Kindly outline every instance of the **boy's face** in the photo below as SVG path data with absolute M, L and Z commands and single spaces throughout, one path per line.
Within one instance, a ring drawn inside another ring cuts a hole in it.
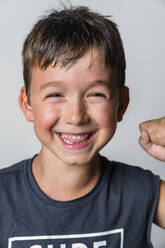
M 32 78 L 30 92 L 30 105 L 28 102 L 24 87 L 21 89 L 19 102 L 27 120 L 33 122 L 36 135 L 40 141 L 42 145 L 41 153 L 45 154 L 49 158 L 53 158 L 57 161 L 66 164 L 86 164 L 93 160 L 97 155 L 99 150 L 107 144 L 111 139 L 115 133 L 117 122 L 121 120 L 128 103 L 128 91 L 125 87 L 123 97 L 121 102 L 119 102 L 118 92 L 113 71 L 106 67 L 100 54 L 95 50 L 87 53 L 74 64 L 69 67 L 55 67 L 49 66 L 46 70 L 42 70 L 37 67 L 32 69 Z

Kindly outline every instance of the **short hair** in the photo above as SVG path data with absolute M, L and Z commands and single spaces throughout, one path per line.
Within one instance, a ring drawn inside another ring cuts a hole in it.
M 113 21 L 109 19 L 109 16 L 104 16 L 92 11 L 87 7 L 82 6 L 76 7 L 71 6 L 68 8 L 64 7 L 64 9 L 59 11 L 53 10 L 37 22 L 25 40 L 22 53 L 23 61 L 23 71 L 26 93 L 28 97 L 30 93 L 31 72 L 33 67 L 37 66 L 41 69 L 46 69 L 50 64 L 64 66 L 73 63 L 83 56 L 90 48 L 99 48 L 103 53 L 105 64 L 116 70 L 119 88 L 120 89 L 122 88 L 125 82 L 125 73 L 126 63 L 123 45 L 117 26 Z

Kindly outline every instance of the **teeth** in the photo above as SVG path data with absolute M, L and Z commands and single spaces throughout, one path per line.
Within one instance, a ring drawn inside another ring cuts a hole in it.
M 73 143 L 67 140 L 63 139 L 64 141 L 65 142 L 69 144 L 80 144 L 85 143 L 85 141 L 81 142 L 75 142 Z
M 70 144 L 81 144 L 87 141 L 85 140 L 90 136 L 89 132 L 87 135 L 87 133 L 83 135 L 76 135 L 64 134 L 60 134 L 62 139 L 63 139 L 65 143 Z M 74 142 L 71 141 L 73 140 Z
M 67 140 L 63 139 L 66 143 L 70 144 L 74 144 L 73 143 Z
M 88 137 L 88 134 L 83 135 L 79 136 L 72 135 L 62 134 L 61 135 L 61 136 L 64 140 L 65 138 L 68 139 L 69 138 L 73 140 L 77 140 L 84 139 Z

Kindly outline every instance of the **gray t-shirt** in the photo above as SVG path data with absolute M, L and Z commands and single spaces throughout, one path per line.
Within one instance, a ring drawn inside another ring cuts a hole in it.
M 86 195 L 78 199 L 64 202 L 52 200 L 43 193 L 38 186 L 32 174 L 32 159 L 22 161 L 8 168 L 0 170 L 0 247 L 5 248 L 96 248 L 100 247 L 107 248 L 151 248 L 152 246 L 150 239 L 151 227 L 159 195 L 159 187 L 160 179 L 149 171 L 136 167 L 117 162 L 110 161 L 100 156 L 101 165 L 100 176 L 98 181 L 93 190 Z

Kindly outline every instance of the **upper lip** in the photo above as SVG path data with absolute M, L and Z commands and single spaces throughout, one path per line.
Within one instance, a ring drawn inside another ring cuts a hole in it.
M 94 133 L 97 131 L 85 131 L 87 132 L 83 131 L 85 132 L 75 132 L 77 133 L 73 132 L 75 133 L 71 132 L 56 132 L 56 133 L 70 135 L 83 135 L 89 133 Z

